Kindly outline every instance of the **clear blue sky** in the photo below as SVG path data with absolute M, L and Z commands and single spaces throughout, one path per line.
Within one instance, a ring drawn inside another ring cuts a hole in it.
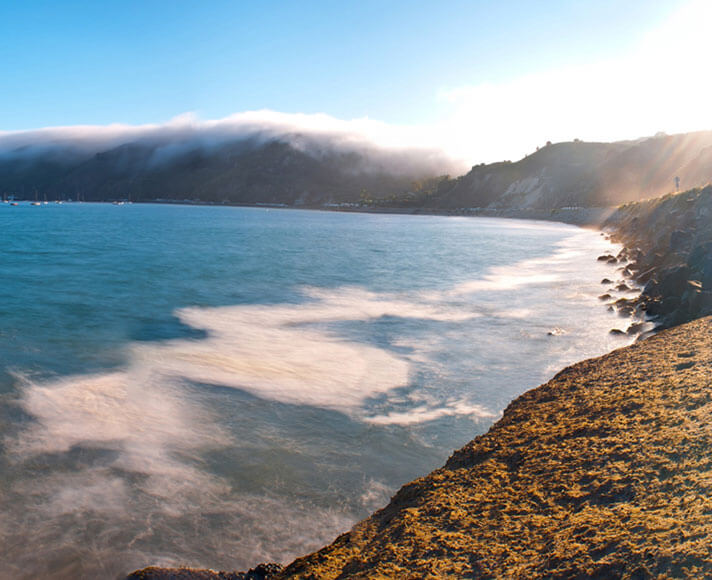
M 58 125 L 162 122 L 189 110 L 208 120 L 242 111 L 266 108 L 284 112 L 325 113 L 345 119 L 367 116 L 393 124 L 425 124 L 437 118 L 443 103 L 437 99 L 438 92 L 485 83 L 498 83 L 547 70 L 610 59 L 634 46 L 647 31 L 659 26 L 682 2 L 670 0 L 524 1 L 351 1 L 201 1 L 0 1 L 0 132 Z

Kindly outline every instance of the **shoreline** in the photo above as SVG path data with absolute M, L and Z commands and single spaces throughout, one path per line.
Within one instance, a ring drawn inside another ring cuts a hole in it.
M 427 215 L 449 217 L 485 217 L 509 219 L 522 219 L 536 221 L 552 221 L 592 228 L 598 228 L 616 209 L 612 207 L 592 208 L 565 208 L 545 210 L 504 208 L 497 209 L 481 208 L 430 208 L 422 207 L 410 208 L 398 207 L 354 206 L 291 206 L 284 204 L 253 204 L 209 202 L 195 202 L 188 200 L 152 200 L 133 203 L 151 203 L 173 205 L 187 205 L 229 207 L 241 207 L 265 209 L 320 211 L 352 213 L 404 215 Z
M 500 208 L 439 208 L 417 207 L 413 208 L 384 206 L 355 206 L 303 205 L 299 206 L 275 203 L 254 203 L 216 202 L 193 200 L 160 199 L 133 201 L 104 200 L 100 201 L 63 201 L 60 205 L 91 204 L 122 205 L 166 205 L 212 207 L 232 207 L 274 210 L 290 210 L 395 215 L 412 215 L 454 217 L 477 217 L 557 222 L 592 229 L 599 229 L 616 210 L 616 207 L 579 207 L 544 209 Z M 31 204 L 31 200 L 16 200 L 22 204 Z M 54 201 L 46 205 L 56 205 Z
M 126 580 L 256 580 L 378 578 L 502 577 L 522 578 L 545 577 L 641 578 L 667 576 L 697 578 L 712 574 L 712 560 L 705 537 L 712 524 L 712 498 L 706 495 L 712 433 L 706 427 L 712 400 L 708 387 L 712 378 L 712 316 L 663 331 L 648 339 L 566 367 L 547 382 L 516 397 L 490 429 L 453 453 L 444 466 L 403 486 L 385 506 L 318 551 L 297 559 L 288 565 L 262 564 L 246 572 L 151 567 L 133 572 Z
M 347 213 L 406 215 L 427 215 L 449 217 L 483 217 L 540 221 L 552 221 L 592 228 L 597 228 L 615 211 L 616 207 L 576 207 L 545 209 L 501 208 L 430 208 L 422 206 L 412 208 L 392 206 L 342 205 L 292 205 L 276 203 L 253 203 L 215 202 L 195 200 L 159 199 L 131 201 L 108 200 L 96 201 L 64 201 L 59 205 L 92 204 L 122 205 L 141 204 L 217 207 L 236 207 L 260 209 L 316 211 Z M 31 200 L 18 199 L 17 203 L 30 204 Z M 54 201 L 46 205 L 56 205 Z
M 211 579 L 215 578 L 241 580 L 247 579 L 254 580 L 259 580 L 275 578 L 299 577 L 303 577 L 301 573 L 293 574 L 290 570 L 298 562 L 311 556 L 306 556 L 296 560 L 285 569 L 282 565 L 272 563 L 268 564 L 262 564 L 246 572 L 217 572 L 210 570 L 204 570 L 186 568 L 182 569 L 173 568 L 169 569 L 154 567 L 150 567 L 135 571 L 126 578 L 130 580 L 164 580 L 168 578 L 175 579 L 203 579 L 201 578 Z M 555 221 L 572 225 L 576 225 L 580 226 L 580 224 L 569 221 L 563 221 L 559 219 L 535 220 L 531 217 L 527 218 L 521 217 L 525 214 L 531 216 L 531 212 L 511 211 L 505 216 L 500 212 L 496 215 L 485 215 L 482 213 L 475 215 L 462 216 L 465 217 L 488 217 L 516 219 L 526 219 L 529 221 Z M 457 217 L 460 214 L 446 213 L 435 213 L 421 214 L 409 212 L 408 215 L 443 215 Z M 348 212 L 369 213 L 403 213 L 396 211 L 370 211 L 348 210 Z M 530 393 L 541 387 L 533 387 L 518 397 L 513 400 L 510 406 L 521 397 L 525 397 Z M 480 438 L 488 435 L 496 426 L 500 422 L 498 421 Z M 277 209 L 308 209 L 310 210 L 323 208 L 274 208 Z M 407 484 L 396 495 L 394 499 L 406 488 L 412 484 Z M 610 234 L 606 234 L 602 231 L 600 232 L 610 238 Z M 621 249 L 621 253 L 625 252 L 626 248 Z M 591 229 L 596 226 L 588 224 Z M 335 540 L 338 542 L 343 535 Z M 581 364 L 587 361 L 583 361 L 575 364 Z M 539 213 L 536 215 L 539 217 L 543 214 Z M 549 211 L 548 215 L 553 215 Z M 573 215 L 573 211 L 568 215 Z M 600 307 L 605 307 L 602 303 Z M 362 524 L 355 524 L 358 526 Z
M 636 480 L 621 486 L 607 474 L 607 454 L 600 457 L 601 472 L 596 484 L 578 480 L 557 481 L 558 469 L 536 467 L 520 495 L 510 498 L 506 506 L 492 507 L 506 488 L 499 483 L 492 489 L 471 498 L 470 491 L 489 484 L 492 476 L 505 478 L 519 475 L 529 453 L 538 459 L 568 453 L 568 440 L 582 443 L 582 452 L 567 456 L 560 469 L 579 461 L 586 461 L 591 448 L 611 449 L 609 437 L 614 431 L 619 441 L 625 441 L 628 431 L 619 431 L 621 416 L 628 422 L 639 421 L 639 413 L 657 387 L 662 402 L 667 392 L 694 367 L 698 384 L 712 383 L 712 353 L 704 347 L 712 334 L 712 322 L 697 322 L 681 328 L 685 318 L 701 316 L 712 293 L 706 274 L 712 275 L 712 260 L 699 260 L 699 248 L 712 248 L 712 236 L 706 219 L 712 214 L 712 187 L 611 209 L 525 210 L 442 210 L 391 208 L 278 207 L 261 205 L 230 204 L 241 207 L 464 217 L 482 217 L 551 221 L 598 229 L 624 247 L 618 255 L 608 257 L 624 276 L 644 286 L 640 297 L 618 299 L 610 306 L 631 314 L 651 313 L 655 318 L 655 333 L 667 326 L 676 328 L 656 334 L 646 333 L 632 345 L 566 368 L 547 383 L 526 392 L 511 402 L 502 418 L 485 433 L 458 450 L 444 467 L 402 487 L 387 507 L 383 508 L 319 551 L 296 560 L 285 569 L 278 565 L 262 565 L 246 573 L 149 568 L 134 572 L 127 578 L 147 580 L 174 578 L 272 579 L 331 576 L 335 570 L 342 577 L 362 577 L 377 569 L 384 576 L 417 576 L 462 575 L 474 564 L 461 560 L 467 554 L 480 553 L 476 575 L 501 572 L 508 553 L 519 559 L 514 565 L 519 577 L 525 577 L 528 563 L 538 561 L 539 573 L 559 571 L 563 561 L 575 562 L 580 555 L 585 563 L 575 569 L 577 573 L 617 574 L 626 569 L 626 560 L 604 542 L 590 553 L 569 555 L 557 561 L 548 541 L 534 540 L 538 548 L 522 554 L 516 533 L 505 547 L 497 548 L 491 539 L 500 531 L 501 515 L 514 506 L 508 523 L 522 517 L 548 518 L 552 495 L 560 494 L 565 510 L 546 525 L 552 528 L 576 515 L 566 511 L 573 505 L 594 512 L 597 507 L 622 504 L 626 515 L 635 509 L 635 498 L 647 497 L 660 480 L 654 458 L 641 467 L 654 475 L 640 490 Z M 594 396 L 598 385 L 587 377 L 607 375 L 604 387 L 610 411 L 600 422 Z M 422 554 L 422 558 L 404 558 L 397 563 L 376 553 L 367 557 L 358 551 L 382 541 L 382 553 L 394 555 L 401 549 Z M 675 427 L 658 421 L 656 409 L 652 409 L 654 432 L 644 431 L 651 437 L 664 430 L 668 441 L 679 437 Z M 552 440 L 538 453 L 537 440 L 567 422 L 573 430 Z M 466 537 L 477 537 L 478 528 L 487 531 L 479 536 L 477 547 L 464 544 L 447 530 L 467 528 Z M 513 422 L 511 408 L 523 413 L 515 434 L 502 441 L 501 434 Z M 637 528 L 628 529 L 624 520 L 607 522 L 607 530 L 634 536 Z M 644 453 L 632 457 L 627 445 L 619 446 L 619 461 L 637 461 Z M 546 415 L 533 404 L 560 405 L 560 413 Z M 447 482 L 457 477 L 468 481 L 464 488 L 448 489 Z M 686 565 L 693 570 L 709 563 L 698 555 Z M 644 393 L 634 407 L 630 407 L 630 390 Z M 643 536 L 641 558 L 655 550 Z M 593 535 L 608 531 L 592 521 L 587 523 Z M 591 542 L 572 536 L 571 544 L 589 547 Z M 643 566 L 656 568 L 665 556 L 657 556 Z M 602 361 L 629 360 L 622 372 L 618 363 L 606 366 Z M 624 473 L 635 473 L 642 465 L 626 464 Z M 707 402 L 703 394 L 695 392 L 689 400 Z M 666 377 L 667 383 L 649 383 L 649 377 Z M 494 549 L 503 560 L 485 561 Z M 198 204 L 162 201 L 157 203 L 222 206 L 228 204 Z M 668 337 L 675 336 L 677 346 L 670 352 Z M 378 536 L 378 530 L 389 529 L 392 536 Z M 431 520 L 432 513 L 441 514 L 446 520 Z M 572 396 L 579 402 L 575 407 L 567 403 Z M 608 389 L 623 382 L 627 389 Z M 601 568 L 598 553 L 601 549 L 605 566 Z M 541 399 L 541 392 L 559 394 Z M 631 353 L 644 353 L 639 361 Z M 543 491 L 532 495 L 532 486 Z M 388 528 L 397 519 L 397 530 Z M 510 488 L 520 483 L 509 479 Z M 552 561 L 558 568 L 547 568 Z M 655 531 L 646 529 L 649 538 Z M 542 431 L 542 420 L 548 427 Z

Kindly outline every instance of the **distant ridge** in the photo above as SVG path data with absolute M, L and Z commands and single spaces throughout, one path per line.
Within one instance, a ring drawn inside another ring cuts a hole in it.
M 659 135 L 638 140 L 607 143 L 568 142 L 548 145 L 518 161 L 476 165 L 462 177 L 449 177 L 455 166 L 443 156 L 421 151 L 393 151 L 317 135 L 288 134 L 267 136 L 256 133 L 214 141 L 194 135 L 137 139 L 92 150 L 69 141 L 41 143 L 0 151 L 0 192 L 31 200 L 36 193 L 49 199 L 82 199 L 88 201 L 110 201 L 124 199 L 135 201 L 171 200 L 209 203 L 276 204 L 294 207 L 321 207 L 348 206 L 434 210 L 468 208 L 545 210 L 572 207 L 603 207 L 658 196 L 674 191 L 678 176 L 680 190 L 703 185 L 712 180 L 712 131 L 673 135 Z
M 702 186 L 712 181 L 712 131 L 673 135 L 660 135 L 640 140 L 609 143 L 590 143 L 578 141 L 547 145 L 516 163 L 506 162 L 475 166 L 466 175 L 442 184 L 436 193 L 423 202 L 425 206 L 442 208 L 475 207 L 533 209 L 549 209 L 575 206 L 588 207 L 602 207 L 659 196 L 675 191 L 677 176 L 681 190 Z
M 170 141 L 138 140 L 95 152 L 74 148 L 70 144 L 50 145 L 36 150 L 17 149 L 0 154 L 0 191 L 30 200 L 37 193 L 50 199 L 81 199 L 85 201 L 110 201 L 124 199 L 135 201 L 171 200 L 217 203 L 269 203 L 293 206 L 311 206 L 348 201 L 363 201 L 404 194 L 413 188 L 413 184 L 434 174 L 438 161 L 424 162 L 419 153 L 404 152 L 399 154 L 362 147 L 339 146 L 317 137 L 306 139 L 299 135 L 265 138 L 257 134 L 209 144 L 193 139 Z

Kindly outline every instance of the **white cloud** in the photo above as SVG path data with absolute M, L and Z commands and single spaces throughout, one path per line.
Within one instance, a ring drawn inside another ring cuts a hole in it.
M 288 141 L 294 145 L 318 153 L 333 150 L 357 151 L 392 170 L 410 172 L 460 173 L 467 169 L 467 163 L 450 155 L 430 139 L 428 132 L 421 127 L 398 127 L 367 118 L 343 120 L 321 113 L 313 114 L 290 114 L 267 110 L 240 112 L 218 120 L 202 120 L 192 113 L 184 113 L 163 124 L 126 125 L 120 124 L 52 127 L 23 131 L 0 132 L 0 153 L 29 156 L 48 150 L 69 148 L 91 153 L 138 141 L 159 144 L 164 152 L 179 151 L 192 146 L 208 147 L 228 141 L 247 137 L 262 139 L 280 138 Z
M 672 133 L 712 128 L 712 114 L 707 97 L 712 86 L 707 63 L 709 53 L 707 31 L 712 23 L 712 5 L 705 0 L 694 0 L 686 4 L 661 27 L 652 31 L 630 52 L 615 59 L 596 63 L 551 70 L 495 83 L 486 82 L 437 91 L 434 96 L 445 112 L 439 121 L 428 125 L 393 125 L 366 117 L 344 120 L 325 114 L 285 113 L 268 110 L 246 111 L 215 120 L 202 120 L 192 113 L 182 114 L 163 124 L 54 127 L 28 131 L 0 132 L 0 151 L 24 146 L 30 152 L 53 143 L 70 143 L 79 148 L 92 149 L 112 146 L 139 139 L 197 140 L 205 145 L 249 133 L 272 137 L 290 134 L 297 140 L 305 136 L 321 138 L 326 147 L 334 145 L 349 149 L 379 148 L 382 152 L 409 155 L 419 163 L 454 173 L 464 172 L 474 163 L 519 159 L 547 141 L 565 141 L 577 138 L 589 141 L 608 141 L 637 138 L 654 134 L 661 130 Z

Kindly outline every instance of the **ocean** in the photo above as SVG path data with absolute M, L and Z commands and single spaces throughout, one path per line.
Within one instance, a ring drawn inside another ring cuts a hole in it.
M 241 570 L 263 561 L 287 562 L 329 542 L 380 506 L 403 484 L 442 465 L 453 451 L 489 428 L 513 398 L 547 380 L 566 365 L 629 344 L 633 338 L 608 333 L 629 324 L 596 298 L 605 291 L 601 278 L 620 279 L 616 266 L 595 260 L 598 255 L 619 250 L 598 233 L 562 224 L 481 218 L 366 214 L 228 207 L 64 203 L 0 207 L 0 578 L 114 578 L 145 565 L 182 565 Z

